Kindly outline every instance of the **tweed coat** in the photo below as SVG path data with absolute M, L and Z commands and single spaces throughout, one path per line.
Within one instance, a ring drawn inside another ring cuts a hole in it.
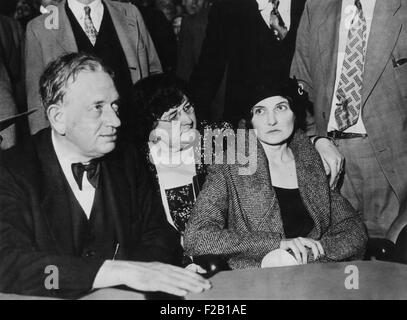
M 261 260 L 270 251 L 279 248 L 281 240 L 285 238 L 278 202 L 272 185 L 267 158 L 261 144 L 257 142 L 257 170 L 251 175 L 239 175 L 239 169 L 248 165 L 231 164 L 214 165 L 210 167 L 207 179 L 198 198 L 185 232 L 184 245 L 187 255 L 215 254 L 223 255 L 233 269 L 260 267 Z M 328 262 L 358 259 L 363 257 L 367 236 L 366 230 L 360 215 L 356 213 L 347 200 L 336 191 L 330 189 L 321 159 L 307 137 L 301 132 L 296 132 L 289 144 L 295 159 L 299 191 L 304 204 L 315 225 L 307 237 L 320 241 L 326 255 L 316 261 Z

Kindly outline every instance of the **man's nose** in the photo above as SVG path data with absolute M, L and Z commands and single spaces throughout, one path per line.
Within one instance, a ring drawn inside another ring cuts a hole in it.
M 121 122 L 118 116 L 118 112 L 115 111 L 112 106 L 108 106 L 105 110 L 104 117 L 105 123 L 112 127 L 117 128 L 121 125 Z

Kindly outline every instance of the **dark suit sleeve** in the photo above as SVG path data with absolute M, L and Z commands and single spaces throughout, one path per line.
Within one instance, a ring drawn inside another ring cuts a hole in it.
M 304 11 L 303 12 L 297 32 L 296 45 L 295 51 L 291 67 L 291 77 L 295 77 L 303 88 L 308 94 L 310 102 L 314 102 L 314 97 L 312 78 L 310 71 L 310 56 L 311 52 L 309 46 L 311 37 L 313 36 L 311 32 L 310 9 L 308 1 L 306 2 Z M 306 122 L 307 128 L 306 130 L 308 135 L 316 135 L 316 126 L 313 117 L 313 110 L 307 110 L 307 115 Z
M 212 165 L 209 169 L 208 177 L 198 198 L 186 228 L 184 242 L 185 249 L 186 253 L 192 256 L 210 254 L 223 255 L 236 266 L 239 260 L 244 260 L 251 261 L 252 266 L 256 260 L 259 268 L 261 259 L 268 253 L 273 250 L 279 248 L 282 236 L 278 233 L 261 231 L 241 232 L 228 226 L 228 215 L 236 214 L 229 206 L 228 184 L 223 169 L 223 165 Z
M 331 191 L 331 214 L 330 225 L 320 240 L 320 242 L 325 252 L 325 256 L 318 260 L 322 262 L 336 261 L 353 260 L 362 259 L 363 257 L 367 241 L 367 234 L 365 226 L 364 226 L 361 214 L 357 214 L 348 201 L 340 195 L 338 191 Z
M 206 37 L 203 43 L 199 60 L 191 76 L 190 83 L 190 88 L 193 99 L 197 106 L 197 113 L 201 120 L 208 119 L 210 105 L 218 90 L 226 68 L 227 58 L 227 36 L 225 33 L 225 18 L 222 12 L 221 3 L 215 3 L 210 10 L 208 19 L 208 23 L 206 33 Z
M 165 212 L 163 208 L 161 199 L 153 186 L 152 180 L 153 178 L 149 172 L 144 160 L 137 156 L 135 162 L 137 167 L 136 176 L 137 209 L 141 216 L 141 229 L 140 242 L 131 255 L 131 260 L 142 261 L 156 261 L 178 265 L 181 265 L 182 249 L 180 242 L 180 237 L 178 233 L 167 221 Z
M 192 48 L 194 39 L 192 31 L 192 25 L 190 17 L 184 17 L 182 20 L 181 29 L 180 29 L 177 54 L 177 64 L 176 73 L 182 80 L 189 81 L 194 65 L 193 49 Z
M 39 109 L 30 116 L 29 119 L 30 133 L 33 134 L 44 128 L 48 127 L 49 123 L 43 108 L 39 92 L 39 82 L 41 75 L 45 68 L 40 42 L 34 30 L 34 23 L 37 21 L 31 21 L 27 26 L 25 45 L 25 72 L 27 96 L 27 105 L 28 111 L 33 110 L 38 108 Z
M 145 46 L 144 50 L 146 50 L 146 55 L 148 59 L 148 67 L 149 75 L 160 73 L 162 72 L 162 67 L 155 47 L 151 37 L 147 29 L 143 18 L 136 6 L 130 5 L 134 13 L 133 13 L 136 18 L 140 34 L 143 40 Z
M 34 221 L 31 211 L 33 206 L 40 205 L 29 202 L 25 189 L 21 187 L 17 180 L 7 169 L 0 167 L 0 292 L 23 294 L 27 295 L 69 297 L 77 297 L 90 291 L 95 277 L 103 261 L 95 259 L 91 261 L 80 258 L 49 253 L 41 251 L 35 243 L 34 232 L 42 232 L 43 225 L 38 221 Z M 51 278 L 46 278 L 52 275 L 56 277 L 52 282 L 59 290 L 49 290 L 46 285 Z M 47 267 L 51 267 L 54 271 L 46 273 Z

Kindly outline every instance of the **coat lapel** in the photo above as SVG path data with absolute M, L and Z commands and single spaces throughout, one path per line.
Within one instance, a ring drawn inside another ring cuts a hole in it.
M 318 39 L 320 58 L 321 67 L 323 71 L 324 79 L 327 85 L 325 86 L 326 90 L 325 94 L 329 101 L 332 101 L 332 99 L 335 82 L 337 63 L 339 40 L 339 29 L 341 17 L 342 1 L 332 0 L 326 5 L 326 14 L 318 28 Z M 326 107 L 330 109 L 330 105 Z
M 236 185 L 237 192 L 241 201 L 241 205 L 243 210 L 243 218 L 246 219 L 246 223 L 256 230 L 270 231 L 284 233 L 280 211 L 275 193 L 272 187 L 271 179 L 267 157 L 261 145 L 255 137 L 257 154 L 257 169 L 253 174 L 243 175 L 236 173 L 237 180 Z M 247 154 L 249 149 L 249 135 L 254 134 L 251 130 L 246 136 L 245 142 L 246 146 L 245 149 Z M 249 165 L 243 165 L 236 168 L 247 168 Z
M 402 28 L 401 20 L 398 19 L 396 15 L 401 6 L 400 0 L 376 0 L 374 15 L 371 27 L 366 54 L 365 69 L 362 96 L 364 105 L 371 93 L 388 62 L 391 57 L 391 53 L 394 48 Z
M 57 28 L 55 35 L 56 39 L 58 43 L 67 53 L 72 52 L 77 52 L 78 48 L 76 42 L 70 22 L 66 12 L 66 8 L 67 4 L 65 0 L 58 5 L 59 18 L 60 20 L 59 25 L 64 27 Z
M 313 147 L 308 139 L 305 135 L 301 135 L 297 133 L 289 145 L 294 155 L 296 166 L 298 185 L 301 197 L 307 210 L 314 222 L 314 228 L 309 237 L 318 238 L 327 230 L 328 225 L 323 223 L 331 219 L 322 219 L 330 215 L 330 204 L 329 187 L 328 182 L 323 165 L 317 152 Z
M 42 179 L 40 197 L 41 207 L 41 211 L 44 215 L 49 227 L 53 239 L 54 239 L 57 249 L 60 254 L 75 254 L 75 249 L 73 240 L 72 219 L 69 202 L 67 186 L 67 182 L 53 147 L 51 137 L 51 130 L 49 128 L 40 135 L 40 140 L 37 145 L 37 152 L 41 170 L 40 169 Z

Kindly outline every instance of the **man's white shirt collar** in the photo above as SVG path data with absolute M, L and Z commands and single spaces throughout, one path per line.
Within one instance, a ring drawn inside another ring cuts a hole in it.
M 53 146 L 59 163 L 66 178 L 71 189 L 86 215 L 89 219 L 91 211 L 93 204 L 95 193 L 95 189 L 90 183 L 87 178 L 86 174 L 83 175 L 82 182 L 82 190 L 80 190 L 73 175 L 71 164 L 74 163 L 83 162 L 83 157 L 77 154 L 59 142 L 55 132 L 51 129 L 51 137 Z
M 76 0 L 67 0 L 68 5 L 71 10 L 73 14 L 84 30 L 84 24 L 85 12 L 84 8 L 87 6 L 91 8 L 90 15 L 93 23 L 96 30 L 99 32 L 100 27 L 104 12 L 104 8 L 103 4 L 101 0 L 94 0 L 91 4 L 85 5 Z
M 280 4 L 278 9 L 283 20 L 288 30 L 290 29 L 291 21 L 291 4 L 292 0 L 280 0 Z M 267 0 L 256 0 L 259 6 L 259 10 L 261 15 L 263 19 L 267 25 L 268 27 L 270 24 L 270 16 L 271 12 L 273 9 L 273 5 L 270 0 L 266 5 Z M 264 8 L 261 11 L 260 8 Z

